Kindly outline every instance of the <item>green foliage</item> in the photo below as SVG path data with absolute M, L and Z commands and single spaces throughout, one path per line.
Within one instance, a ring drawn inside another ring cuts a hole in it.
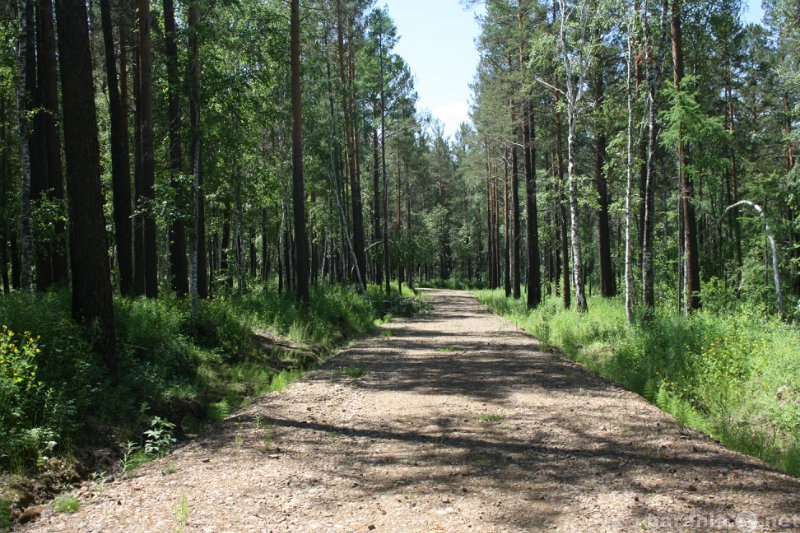
M 594 371 L 642 395 L 686 424 L 710 433 L 730 447 L 759 457 L 795 475 L 800 475 L 800 386 L 800 334 L 796 327 L 744 305 L 731 314 L 719 314 L 706 310 L 686 317 L 663 311 L 656 314 L 646 328 L 626 326 L 623 302 L 616 300 L 590 299 L 588 315 L 562 309 L 556 298 L 547 299 L 539 308 L 528 312 L 523 303 L 505 298 L 501 290 L 479 292 L 480 299 L 499 313 L 506 315 L 546 343 L 560 347 L 568 355 Z
M 58 496 L 53 500 L 52 505 L 54 511 L 59 513 L 70 514 L 75 513 L 80 507 L 80 501 L 73 495 L 69 493 L 65 493 Z
M 367 369 L 360 367 L 347 367 L 341 369 L 341 373 L 346 376 L 355 379 L 362 377 L 369 372 Z
M 177 425 L 157 416 L 151 420 L 150 429 L 144 432 L 145 440 L 144 450 L 147 454 L 155 457 L 159 457 L 167 454 L 177 441 L 173 433 Z
M 10 531 L 11 527 L 13 524 L 13 517 L 11 513 L 11 507 L 9 502 L 0 498 L 0 532 Z
M 116 299 L 115 306 L 119 377 L 109 376 L 102 361 L 92 354 L 91 347 L 72 319 L 68 291 L 33 294 L 11 293 L 0 299 L 0 369 L 0 470 L 28 471 L 46 467 L 49 458 L 91 441 L 105 446 L 120 440 L 130 442 L 123 457 L 123 466 L 128 469 L 168 450 L 182 431 L 198 431 L 204 419 L 221 420 L 246 398 L 281 389 L 298 378 L 311 359 L 372 328 L 373 320 L 387 312 L 410 313 L 425 306 L 421 301 L 392 295 L 387 303 L 377 288 L 371 286 L 368 295 L 340 287 L 313 293 L 310 305 L 298 305 L 291 296 L 272 293 L 252 293 L 200 302 L 198 322 L 192 320 L 190 302 L 167 295 L 157 299 Z M 303 347 L 278 361 L 267 347 L 255 344 L 253 330 L 270 330 L 279 339 L 289 338 Z

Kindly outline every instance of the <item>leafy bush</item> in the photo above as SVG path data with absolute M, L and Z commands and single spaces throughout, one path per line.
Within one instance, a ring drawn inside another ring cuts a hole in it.
M 0 460 L 14 462 L 18 468 L 21 461 L 29 460 L 38 463 L 42 463 L 55 446 L 60 436 L 59 411 L 68 405 L 52 401 L 55 392 L 43 383 L 37 376 L 36 356 L 42 351 L 38 348 L 38 338 L 32 337 L 30 332 L 16 333 L 4 324 L 0 333 L 0 404 L 3 408 L 0 412 Z

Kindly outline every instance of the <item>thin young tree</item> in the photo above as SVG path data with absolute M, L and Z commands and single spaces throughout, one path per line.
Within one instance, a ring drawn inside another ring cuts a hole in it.
M 578 191 L 576 160 L 576 131 L 579 108 L 583 95 L 586 77 L 591 61 L 591 55 L 586 53 L 586 34 L 590 20 L 590 7 L 585 0 L 567 9 L 566 0 L 559 0 L 561 19 L 559 34 L 564 71 L 565 95 L 567 106 L 568 140 L 568 188 L 570 215 L 570 236 L 573 267 L 572 271 L 573 285 L 575 289 L 576 307 L 579 312 L 586 312 L 588 308 L 584 285 L 582 257 L 579 232 Z M 579 37 L 578 35 L 575 51 L 568 43 L 567 33 L 571 18 L 577 12 Z

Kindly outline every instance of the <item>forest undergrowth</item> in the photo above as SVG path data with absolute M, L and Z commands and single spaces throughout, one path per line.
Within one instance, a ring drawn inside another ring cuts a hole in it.
M 664 309 L 659 310 L 647 326 L 627 326 L 623 299 L 590 298 L 588 314 L 564 309 L 559 298 L 550 296 L 538 309 L 526 310 L 525 301 L 507 298 L 502 290 L 476 292 L 481 301 L 545 343 L 554 347 L 592 371 L 641 395 L 685 424 L 705 432 L 728 447 L 759 458 L 794 476 L 800 476 L 800 333 L 796 324 L 788 323 L 757 308 L 742 306 L 734 310 L 708 308 L 686 317 Z
M 157 299 L 116 299 L 115 308 L 118 354 L 118 375 L 110 376 L 71 316 L 69 292 L 61 291 L 42 293 L 13 293 L 0 300 L 0 474 L 21 479 L 44 475 L 56 478 L 62 483 L 88 475 L 88 468 L 98 468 L 97 450 L 105 450 L 104 458 L 126 467 L 161 453 L 177 440 L 226 415 L 255 396 L 282 388 L 339 346 L 371 329 L 376 320 L 419 311 L 426 304 L 408 292 L 386 295 L 375 285 L 364 294 L 338 287 L 315 291 L 309 305 L 301 306 L 289 295 L 266 291 L 227 295 L 200 302 L 197 322 L 193 319 L 189 300 L 167 295 Z

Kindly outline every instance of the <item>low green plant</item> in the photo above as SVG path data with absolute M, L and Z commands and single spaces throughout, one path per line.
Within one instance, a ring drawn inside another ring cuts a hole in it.
M 209 404 L 206 413 L 207 418 L 218 423 L 231 415 L 231 406 L 227 400 L 223 399 L 223 400 Z
M 122 471 L 126 473 L 131 471 L 147 463 L 150 459 L 141 447 L 132 441 L 127 441 L 123 449 L 123 453 L 120 462 Z
M 173 512 L 177 533 L 183 533 L 184 530 L 188 521 L 189 511 L 188 498 L 184 492 L 174 506 Z
M 145 440 L 144 449 L 145 453 L 154 457 L 159 457 L 167 454 L 174 445 L 176 444 L 177 440 L 174 436 L 175 424 L 156 415 L 152 420 L 150 425 L 150 429 L 144 432 Z
M 13 524 L 13 516 L 11 512 L 11 506 L 9 501 L 0 498 L 0 532 L 5 532 L 10 531 Z
M 340 373 L 354 379 L 362 377 L 370 371 L 362 367 L 347 367 L 341 369 Z
M 256 419 L 256 426 L 261 429 L 262 433 L 262 440 L 264 447 L 265 452 L 270 450 L 275 433 L 275 425 L 266 420 L 262 420 L 260 417 Z
M 506 414 L 502 413 L 482 413 L 478 415 L 478 420 L 485 422 L 495 422 L 504 420 L 506 418 Z
M 289 385 L 302 377 L 303 371 L 300 369 L 294 369 L 290 370 L 284 370 L 274 375 L 269 388 L 271 392 L 280 392 Z
M 80 507 L 80 501 L 72 493 L 62 493 L 53 500 L 52 507 L 55 512 L 66 514 L 71 514 L 77 511 Z

